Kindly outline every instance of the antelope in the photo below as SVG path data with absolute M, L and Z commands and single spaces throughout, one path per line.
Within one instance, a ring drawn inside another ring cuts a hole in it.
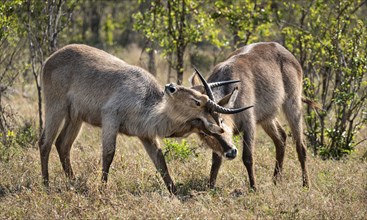
M 102 181 L 107 182 L 109 170 L 115 154 L 117 133 L 138 137 L 162 177 L 169 192 L 175 195 L 176 189 L 168 171 L 164 157 L 160 148 L 158 138 L 169 136 L 185 131 L 199 129 L 207 131 L 215 135 L 221 142 L 221 146 L 215 146 L 214 151 L 231 160 L 236 157 L 237 150 L 233 144 L 230 136 L 226 138 L 225 132 L 221 125 L 215 121 L 212 115 L 220 113 L 231 114 L 243 111 L 247 108 L 230 109 L 223 107 L 196 90 L 173 84 L 166 85 L 164 91 L 153 76 L 143 69 L 136 66 L 130 65 L 116 57 L 98 49 L 84 45 L 73 44 L 64 47 L 52 54 L 46 61 L 43 68 L 42 81 L 43 93 L 45 101 L 45 124 L 39 143 L 42 174 L 44 186 L 49 186 L 48 164 L 50 151 L 56 137 L 55 145 L 64 171 L 67 177 L 73 180 L 74 176 L 70 160 L 70 152 L 72 145 L 80 130 L 83 122 L 102 128 Z M 228 100 L 235 93 L 231 93 L 225 98 Z M 59 130 L 63 123 L 60 133 Z
M 287 135 L 277 118 L 278 113 L 282 110 L 287 120 L 291 130 L 292 136 L 294 138 L 299 161 L 301 165 L 303 186 L 308 188 L 309 184 L 308 174 L 306 164 L 306 150 L 303 139 L 302 114 L 302 101 L 310 104 L 307 99 L 302 98 L 302 80 L 303 74 L 302 69 L 298 61 L 289 51 L 279 44 L 274 42 L 261 42 L 245 46 L 235 51 L 224 61 L 215 66 L 211 74 L 208 79 L 209 83 L 232 80 L 236 79 L 240 80 L 238 88 L 238 96 L 226 105 L 231 108 L 238 106 L 254 105 L 254 107 L 246 111 L 232 115 L 224 115 L 222 118 L 224 126 L 230 128 L 227 132 L 232 135 L 242 134 L 243 142 L 243 149 L 242 160 L 247 170 L 251 189 L 256 190 L 253 153 L 255 142 L 256 125 L 260 125 L 271 138 L 276 148 L 276 160 L 273 179 L 275 184 L 281 176 L 285 151 L 286 139 Z M 212 158 L 212 163 L 209 182 L 211 188 L 215 187 L 216 180 L 222 161 L 222 157 L 213 151 Z M 232 84 L 213 90 L 213 94 L 207 94 L 214 100 L 225 96 L 229 91 L 233 90 L 234 85 Z M 220 143 L 212 136 L 200 132 L 200 137 L 212 148 Z M 200 84 L 197 76 L 193 75 L 190 80 L 193 88 L 204 93 L 206 92 Z

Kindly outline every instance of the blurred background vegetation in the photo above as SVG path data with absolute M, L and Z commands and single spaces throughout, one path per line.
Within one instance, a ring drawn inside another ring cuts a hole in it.
M 259 0 L 148 0 L 130 1 L 114 0 L 108 1 L 86 0 L 1 0 L 0 9 L 0 161 L 6 160 L 18 151 L 15 149 L 35 146 L 42 124 L 42 89 L 39 76 L 45 59 L 57 49 L 71 43 L 83 43 L 99 48 L 118 56 L 122 50 L 131 47 L 138 48 L 139 53 L 132 53 L 127 57 L 138 56 L 136 64 L 125 58 L 127 62 L 141 66 L 157 77 L 163 84 L 171 81 L 186 84 L 185 80 L 192 72 L 192 64 L 208 74 L 213 66 L 223 60 L 233 50 L 247 44 L 263 41 L 278 41 L 294 54 L 301 64 L 304 72 L 304 95 L 318 102 L 323 111 L 316 111 L 307 107 L 305 111 L 306 135 L 309 148 L 314 154 L 326 158 L 340 159 L 350 154 L 358 147 L 366 149 L 367 95 L 367 0 L 351 0 L 269 1 Z M 27 96 L 28 87 L 34 88 L 38 110 L 38 114 L 30 118 L 17 114 L 14 110 L 10 94 L 15 91 Z

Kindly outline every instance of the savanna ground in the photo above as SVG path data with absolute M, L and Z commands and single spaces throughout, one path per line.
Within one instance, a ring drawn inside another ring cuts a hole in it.
M 362 159 L 366 148 L 366 142 L 358 146 L 355 152 L 347 158 L 339 161 L 325 160 L 315 157 L 309 148 L 308 166 L 311 183 L 311 189 L 301 188 L 301 170 L 292 140 L 288 138 L 283 178 L 277 186 L 273 184 L 272 177 L 275 161 L 275 148 L 270 140 L 259 127 L 255 150 L 255 171 L 257 175 L 258 192 L 250 192 L 246 170 L 239 155 L 235 160 L 224 162 L 217 179 L 217 189 L 210 190 L 207 185 L 211 161 L 211 151 L 203 147 L 197 136 L 193 135 L 189 137 L 188 142 L 192 149 L 196 152 L 196 156 L 191 156 L 184 160 L 171 160 L 167 165 L 179 191 L 178 197 L 171 197 L 140 142 L 135 138 L 118 136 L 117 151 L 111 168 L 108 185 L 103 188 L 100 182 L 101 173 L 100 150 L 101 144 L 99 128 L 85 125 L 72 149 L 72 164 L 77 178 L 72 187 L 64 176 L 55 147 L 51 150 L 50 163 L 50 188 L 47 192 L 41 183 L 39 152 L 36 144 L 26 148 L 8 149 L 8 155 L 0 161 L 0 219 L 143 219 L 147 218 L 162 219 L 367 219 L 367 161 Z M 23 93 L 16 89 L 7 96 L 7 102 L 19 120 L 35 122 L 37 118 L 37 102 L 34 89 L 25 86 Z M 365 129 L 361 138 L 367 137 Z M 241 155 L 242 147 L 238 146 Z

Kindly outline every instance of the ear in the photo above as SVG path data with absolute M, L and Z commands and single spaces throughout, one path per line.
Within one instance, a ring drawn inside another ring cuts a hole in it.
M 195 72 L 194 72 L 192 76 L 189 78 L 190 86 L 191 84 L 191 89 L 193 89 L 203 94 L 205 94 L 205 90 L 203 84 L 202 86 L 200 80 Z
M 231 92 L 233 93 L 228 94 L 221 99 L 218 103 L 221 107 L 222 106 L 228 108 L 234 108 L 234 105 L 238 95 L 238 87 L 235 87 L 233 91 Z
M 196 86 L 201 85 L 200 79 L 198 77 L 196 73 L 195 71 L 189 79 L 189 81 L 192 87 Z

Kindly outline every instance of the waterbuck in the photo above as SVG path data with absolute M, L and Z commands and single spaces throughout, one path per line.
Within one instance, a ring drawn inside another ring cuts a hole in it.
M 212 148 L 218 153 L 230 159 L 235 158 L 237 151 L 230 138 L 226 138 L 225 132 L 212 116 L 216 112 L 230 114 L 242 111 L 246 108 L 232 109 L 224 108 L 208 98 L 208 96 L 189 88 L 172 84 L 166 85 L 164 91 L 153 76 L 141 68 L 130 65 L 119 59 L 101 50 L 84 45 L 73 44 L 64 47 L 57 51 L 46 60 L 43 70 L 42 83 L 45 102 L 45 125 L 39 143 L 43 181 L 47 187 L 49 183 L 48 163 L 51 146 L 58 135 L 55 143 L 63 169 L 69 179 L 74 177 L 70 161 L 70 150 L 83 122 L 96 126 L 102 127 L 102 181 L 107 182 L 109 169 L 115 153 L 116 137 L 118 133 L 139 137 L 142 142 L 153 163 L 161 175 L 169 192 L 175 193 L 176 189 L 167 169 L 166 163 L 159 145 L 157 137 L 175 136 L 172 134 L 187 130 L 204 129 L 216 135 L 221 141 L 221 146 Z M 63 123 L 63 128 L 58 132 Z
M 239 85 L 238 95 L 236 99 L 227 104 L 234 107 L 239 106 L 254 105 L 254 107 L 246 111 L 233 115 L 223 115 L 223 122 L 226 126 L 231 128 L 229 132 L 233 134 L 242 134 L 243 142 L 243 152 L 242 159 L 248 173 L 250 185 L 252 189 L 256 190 L 253 154 L 256 125 L 261 125 L 265 132 L 270 136 L 274 143 L 276 148 L 276 161 L 274 173 L 274 183 L 280 177 L 283 165 L 285 151 L 286 137 L 286 133 L 278 121 L 277 116 L 282 109 L 289 124 L 296 146 L 299 161 L 301 165 L 303 186 L 308 187 L 309 182 L 306 165 L 306 149 L 303 140 L 302 115 L 302 101 L 307 101 L 302 98 L 302 70 L 300 64 L 292 54 L 280 44 L 272 42 L 268 43 L 261 43 L 251 44 L 234 51 L 227 60 L 215 66 L 211 74 L 208 79 L 208 82 L 224 81 L 238 79 L 241 81 Z M 221 165 L 222 160 L 220 155 L 213 153 L 212 158 L 212 165 L 210 175 L 210 186 L 214 187 L 219 169 Z M 215 99 L 219 99 L 233 90 L 234 85 L 229 85 L 213 90 Z M 218 141 L 211 136 L 203 134 L 201 136 L 209 146 L 219 145 Z M 199 81 L 197 76 L 193 75 L 191 82 L 193 87 L 205 94 L 205 91 L 201 85 L 198 85 Z

